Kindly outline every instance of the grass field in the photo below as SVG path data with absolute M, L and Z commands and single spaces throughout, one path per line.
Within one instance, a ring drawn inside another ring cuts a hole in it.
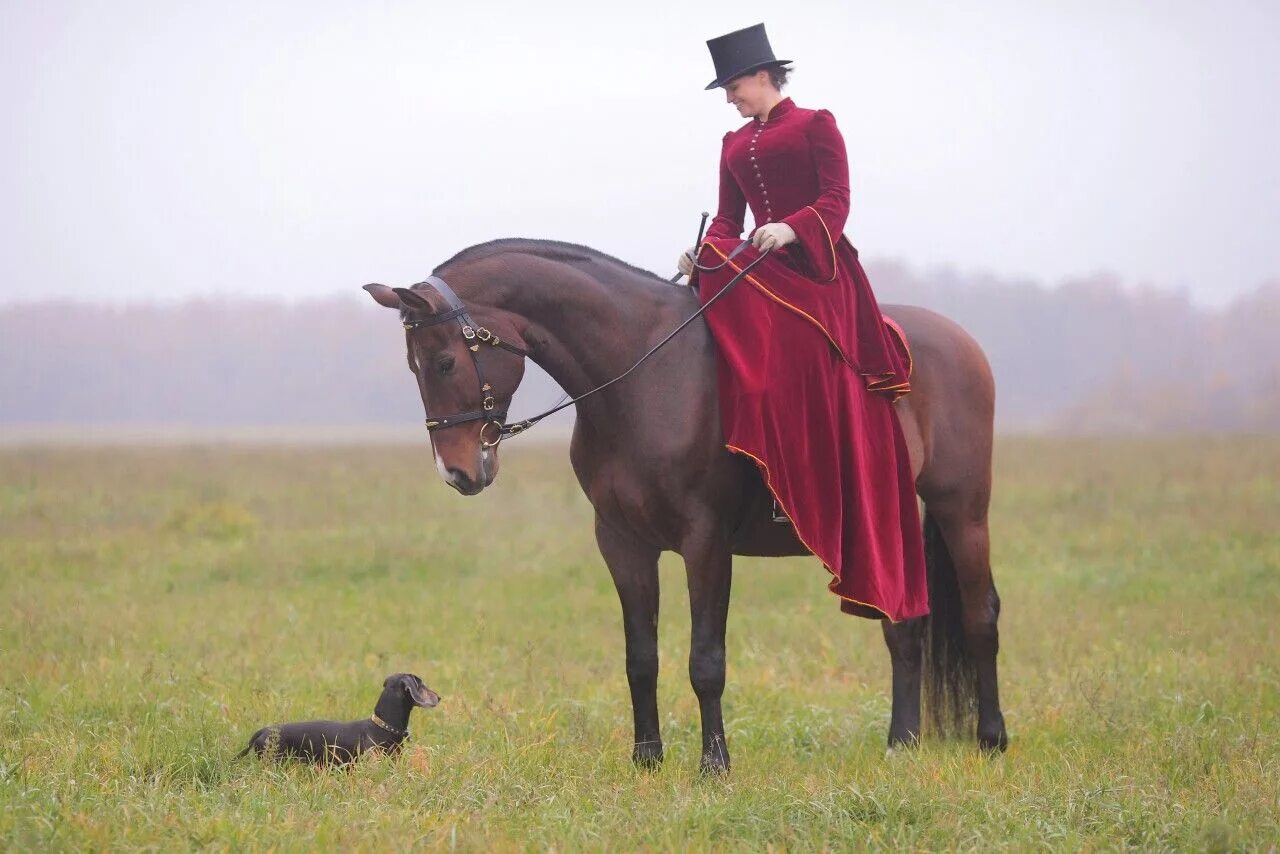
M 1006 439 L 998 447 L 993 529 L 995 572 L 1003 599 L 1001 685 L 1012 742 L 1008 755 L 985 760 L 967 743 L 930 742 L 886 759 L 889 665 L 877 624 L 841 615 L 815 561 L 739 560 L 729 630 L 729 680 L 725 708 L 735 769 L 727 780 L 698 778 L 698 710 L 687 681 L 688 611 L 681 564 L 664 557 L 660 698 L 668 760 L 656 774 L 633 771 L 619 606 L 590 534 L 590 510 L 571 475 L 564 448 L 508 445 L 495 489 L 463 500 L 438 481 L 427 447 L 3 449 L 0 470 L 0 848 L 219 847 L 680 848 L 1010 847 L 1275 850 L 1280 824 L 1280 439 L 1109 441 Z M 293 718 L 368 716 L 386 673 L 415 671 L 445 698 L 438 710 L 414 712 L 414 741 L 405 754 L 334 773 L 230 758 L 259 725 Z

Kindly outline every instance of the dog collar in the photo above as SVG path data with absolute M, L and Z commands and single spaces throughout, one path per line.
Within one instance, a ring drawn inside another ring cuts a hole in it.
M 384 730 L 400 738 L 408 738 L 410 734 L 408 730 L 400 730 L 393 727 L 385 722 L 376 713 L 370 716 L 370 721 Z

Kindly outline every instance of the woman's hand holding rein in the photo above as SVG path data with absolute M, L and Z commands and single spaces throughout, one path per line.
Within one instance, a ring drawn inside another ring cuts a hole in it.
M 788 225 L 784 223 L 767 223 L 754 230 L 751 237 L 751 242 L 754 247 L 762 252 L 776 249 L 791 243 L 797 239 L 795 231 Z M 681 253 L 677 262 L 677 267 L 680 274 L 688 276 L 693 272 L 697 247 L 691 247 Z
M 677 263 L 678 270 L 682 275 L 689 276 L 693 273 L 696 247 L 691 247 L 681 253 Z
M 752 244 L 757 250 L 765 251 L 779 248 L 795 241 L 796 233 L 788 224 L 780 223 L 767 223 L 755 229 L 751 237 Z

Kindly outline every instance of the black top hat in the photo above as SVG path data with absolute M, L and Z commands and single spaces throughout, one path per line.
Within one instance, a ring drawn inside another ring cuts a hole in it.
M 770 66 L 787 64 L 792 60 L 779 60 L 775 58 L 762 22 L 761 23 L 706 41 L 715 67 L 716 78 L 704 88 L 708 90 L 722 86 L 735 78 Z

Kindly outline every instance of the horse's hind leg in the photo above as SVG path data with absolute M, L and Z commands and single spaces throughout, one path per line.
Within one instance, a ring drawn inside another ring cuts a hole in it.
M 610 526 L 597 516 L 595 528 L 598 545 L 611 573 L 622 605 L 626 650 L 626 668 L 633 708 L 635 741 L 632 758 L 639 767 L 657 767 L 663 758 L 656 694 L 659 665 L 657 638 L 659 597 L 658 548 L 641 542 L 632 536 Z
M 976 672 L 978 711 L 977 737 L 979 746 L 985 750 L 1004 750 L 1007 746 L 1007 734 L 1000 706 L 997 681 L 998 625 L 1000 601 L 990 570 L 988 522 L 985 495 L 968 507 L 947 502 L 929 505 L 929 513 L 934 514 L 954 566 L 960 594 L 965 645 Z
M 917 744 L 920 736 L 921 720 L 921 679 L 925 618 L 915 618 L 896 623 L 882 620 L 883 634 L 891 656 L 892 672 L 892 713 L 888 741 L 890 749 Z

